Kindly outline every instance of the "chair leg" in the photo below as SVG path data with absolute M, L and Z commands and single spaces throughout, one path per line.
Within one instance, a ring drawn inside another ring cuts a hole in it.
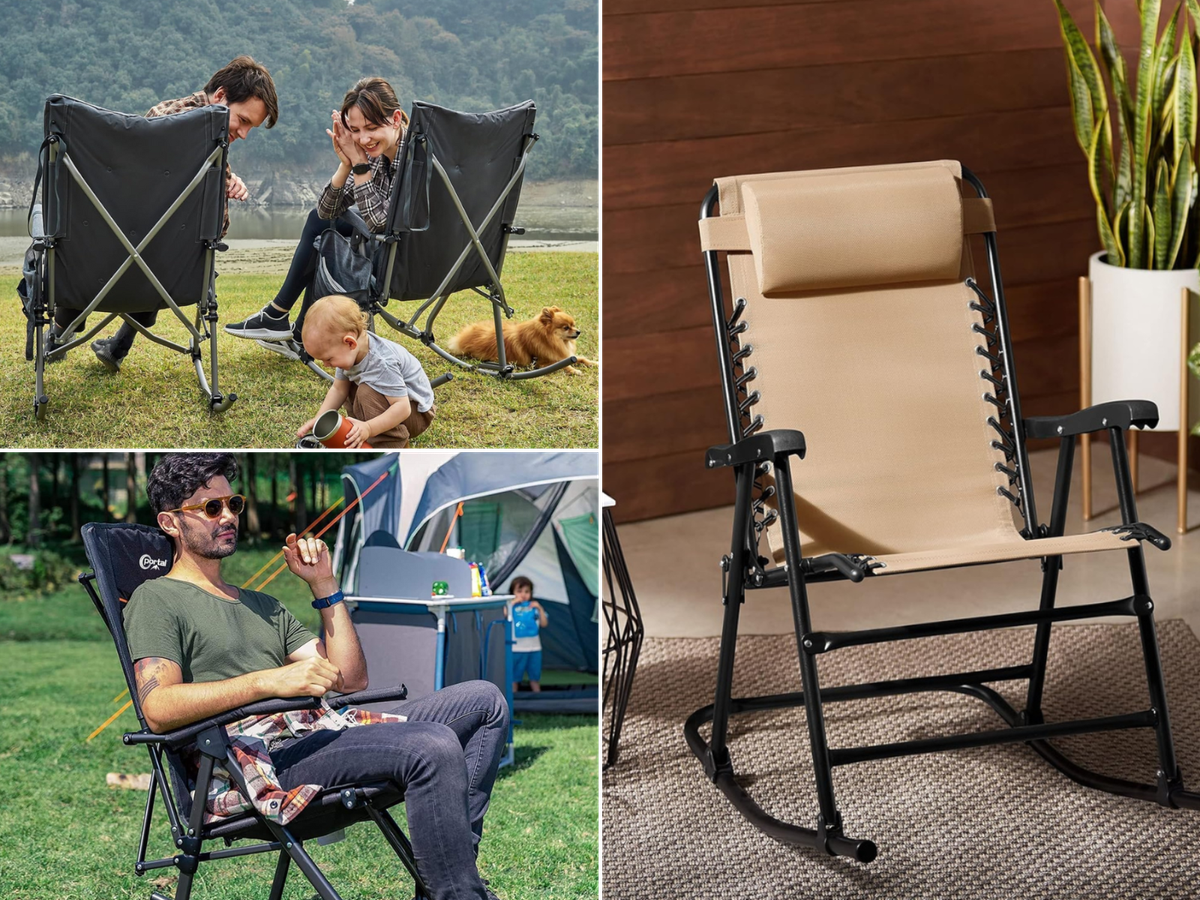
M 367 803 L 366 810 L 376 824 L 391 847 L 414 880 L 417 896 L 423 897 L 429 894 L 418 871 L 413 849 L 407 837 L 386 809 L 380 810 Z
M 270 829 L 283 845 L 283 854 L 291 858 L 316 891 L 321 900 L 342 900 L 336 890 L 304 849 L 302 843 L 294 838 L 286 828 L 269 824 Z
M 711 775 L 719 769 L 732 767 L 726 743 L 727 731 L 732 693 L 732 684 L 739 615 L 745 592 L 745 580 L 748 560 L 747 533 L 751 508 L 754 466 L 743 466 L 736 473 L 736 496 L 729 568 L 723 601 L 725 607 L 720 645 L 711 735 L 708 752 Z
M 805 704 L 820 812 L 817 828 L 818 837 L 827 852 L 831 852 L 825 842 L 830 838 L 842 836 L 841 815 L 836 806 L 815 655 L 807 651 L 813 644 L 808 636 L 812 630 L 805 581 L 802 568 L 802 558 L 789 462 L 783 459 L 775 462 L 774 471 L 789 579 L 789 583 Z
M 290 858 L 285 850 L 281 850 L 279 856 L 276 869 L 269 896 L 269 900 L 282 900 L 283 892 L 289 869 Z

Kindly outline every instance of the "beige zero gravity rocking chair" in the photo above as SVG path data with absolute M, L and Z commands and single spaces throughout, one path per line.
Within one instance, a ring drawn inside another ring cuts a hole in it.
M 990 202 L 977 178 L 954 161 L 719 178 L 702 205 L 700 228 L 717 336 L 730 444 L 708 450 L 706 466 L 734 468 L 736 493 L 731 554 L 723 559 L 725 608 L 714 704 L 691 715 L 684 734 L 709 776 L 746 818 L 773 838 L 868 862 L 878 853 L 874 842 L 845 836 L 830 772 L 836 766 L 897 756 L 1009 742 L 1027 742 L 1050 763 L 1080 784 L 1172 807 L 1200 808 L 1200 793 L 1185 791 L 1175 756 L 1141 541 L 1168 550 L 1169 539 L 1137 519 L 1123 432 L 1157 424 L 1157 408 L 1149 401 L 1111 402 L 1062 417 L 1021 418 Z M 812 631 L 806 585 L 1020 559 L 1041 560 L 1043 584 L 1038 610 L 845 633 Z M 1041 708 L 1051 623 L 1113 614 L 1137 619 L 1149 687 L 1149 708 L 1106 717 L 1046 723 Z M 730 714 L 804 705 L 815 770 L 819 812 L 814 829 L 785 823 L 765 813 L 737 782 L 726 740 Z M 982 671 L 835 687 L 819 686 L 817 660 L 824 653 L 848 646 L 1035 624 L 1028 663 Z M 989 703 L 1006 727 L 980 732 L 861 747 L 830 748 L 821 709 L 828 702 L 933 690 L 957 691 Z M 785 585 L 790 591 L 804 692 L 753 698 L 730 697 L 739 609 L 747 589 Z M 1102 431 L 1109 434 L 1123 525 L 1086 534 L 1063 536 L 1076 435 Z M 1158 750 L 1158 784 L 1138 784 L 1091 772 L 1070 761 L 1047 741 L 1062 736 L 1126 728 L 1153 728 Z M 1109 549 L 1127 553 L 1133 590 L 1122 599 L 1056 609 L 1055 594 L 1063 555 Z M 1025 438 L 1060 438 L 1057 478 L 1049 525 L 1037 521 Z M 988 291 L 974 281 L 967 239 L 982 234 L 990 273 Z M 1026 709 L 1018 712 L 988 683 L 1027 679 Z M 725 251 L 734 302 L 726 313 L 718 262 Z M 789 468 L 790 456 L 799 457 L 795 489 Z M 698 729 L 710 720 L 713 728 L 707 743 Z M 962 199 L 963 179 L 978 196 Z M 759 538 L 765 530 L 770 549 L 760 550 Z

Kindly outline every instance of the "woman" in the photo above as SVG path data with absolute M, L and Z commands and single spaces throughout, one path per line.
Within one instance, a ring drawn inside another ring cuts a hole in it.
M 349 211 L 352 205 L 357 207 L 357 214 L 373 233 L 385 231 L 392 182 L 408 121 L 390 84 L 380 76 L 361 79 L 344 97 L 341 110 L 332 113 L 332 130 L 327 129 L 339 164 L 320 198 L 316 209 L 309 214 L 287 275 L 275 298 L 264 309 L 242 322 L 225 325 L 225 330 L 232 335 L 257 340 L 262 346 L 293 358 L 298 358 L 286 341 L 300 342 L 304 313 L 303 309 L 293 328 L 287 314 L 309 284 L 316 262 L 314 243 L 323 230 L 333 226 L 343 235 L 352 234 L 355 213 Z

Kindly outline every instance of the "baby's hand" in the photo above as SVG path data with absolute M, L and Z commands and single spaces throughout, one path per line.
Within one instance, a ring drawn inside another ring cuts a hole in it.
M 311 433 L 316 421 L 316 417 L 309 420 L 296 431 L 296 436 L 299 438 L 303 437 Z
M 345 444 L 348 449 L 357 449 L 371 437 L 370 431 L 366 423 L 360 420 L 347 417 L 347 421 L 351 423 L 351 427 L 345 439 Z

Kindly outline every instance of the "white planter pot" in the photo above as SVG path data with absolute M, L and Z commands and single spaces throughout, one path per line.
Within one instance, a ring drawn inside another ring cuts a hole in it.
M 1200 294 L 1200 273 L 1197 269 L 1147 270 L 1113 267 L 1103 261 L 1103 251 L 1089 257 L 1092 311 L 1092 404 L 1117 400 L 1144 399 L 1156 402 L 1160 418 L 1158 430 L 1175 431 L 1180 430 L 1181 350 L 1181 289 L 1186 288 Z M 1190 389 L 1189 425 L 1200 419 L 1200 389 Z M 1200 320 L 1193 296 L 1189 347 L 1200 341 Z

